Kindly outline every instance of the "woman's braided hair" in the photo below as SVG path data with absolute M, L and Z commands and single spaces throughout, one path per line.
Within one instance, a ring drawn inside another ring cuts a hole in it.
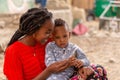
M 31 9 L 30 9 L 25 13 L 21 16 L 19 23 L 19 29 L 15 32 L 10 41 L 8 44 L 8 46 L 15 42 L 16 41 L 20 38 L 25 35 L 31 35 L 37 31 L 38 29 L 39 31 L 39 29 L 45 22 L 47 20 L 52 18 L 52 13 L 51 12 L 47 12 L 49 11 L 45 8 L 33 8 Z

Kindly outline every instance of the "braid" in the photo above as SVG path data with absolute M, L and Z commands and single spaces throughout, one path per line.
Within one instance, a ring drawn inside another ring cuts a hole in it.
M 37 31 L 45 22 L 47 19 L 51 19 L 52 17 L 52 13 L 51 12 L 47 12 L 49 11 L 45 8 L 34 8 L 30 9 L 25 13 L 21 16 L 19 25 L 19 29 L 16 31 L 8 44 L 8 46 L 15 42 L 16 41 L 21 37 L 25 35 L 31 35 Z

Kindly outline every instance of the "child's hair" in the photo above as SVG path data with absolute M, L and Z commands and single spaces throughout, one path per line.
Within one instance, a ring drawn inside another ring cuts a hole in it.
M 55 19 L 55 27 L 57 27 L 64 26 L 69 32 L 69 26 L 68 25 L 63 19 L 59 18 L 57 19 Z
M 15 32 L 10 41 L 8 44 L 8 46 L 15 42 L 16 41 L 20 38 L 25 35 L 30 35 L 36 32 L 45 22 L 47 20 L 52 18 L 52 13 L 51 12 L 47 12 L 49 11 L 45 8 L 34 8 L 30 9 L 25 13 L 21 16 L 19 23 L 19 29 Z

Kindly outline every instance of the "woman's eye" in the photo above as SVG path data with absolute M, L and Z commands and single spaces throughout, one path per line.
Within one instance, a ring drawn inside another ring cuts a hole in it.
M 46 32 L 46 34 L 50 34 L 52 32 Z
M 57 37 L 54 38 L 59 39 L 60 37 L 55 36 Z

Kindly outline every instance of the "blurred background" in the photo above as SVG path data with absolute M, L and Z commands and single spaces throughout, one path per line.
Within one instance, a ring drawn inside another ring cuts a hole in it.
M 119 71 L 120 65 L 119 66 L 120 60 L 120 12 L 120 1 L 118 0 L 0 0 L 0 80 L 6 80 L 6 79 L 3 73 L 3 69 L 4 53 L 6 46 L 11 37 L 16 29 L 18 28 L 19 24 L 19 19 L 22 14 L 30 8 L 35 7 L 45 7 L 49 9 L 53 14 L 54 18 L 61 18 L 65 20 L 68 24 L 71 30 L 72 34 L 70 41 L 79 45 L 83 50 L 86 54 L 91 63 L 103 65 L 106 68 L 108 75 L 109 80 L 120 80 L 119 74 L 120 76 L 120 69 Z

